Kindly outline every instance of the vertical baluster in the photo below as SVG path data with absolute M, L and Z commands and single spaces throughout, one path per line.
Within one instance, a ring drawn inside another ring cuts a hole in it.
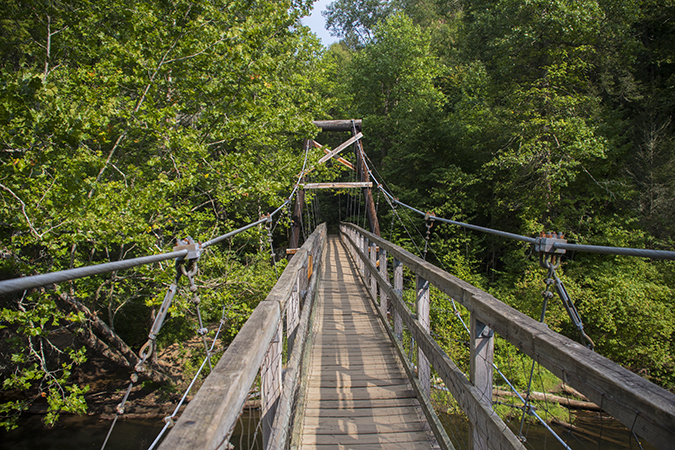
M 297 327 L 299 323 L 300 307 L 300 277 L 298 277 L 293 284 L 293 289 L 288 304 L 286 315 L 287 341 L 287 353 L 290 355 L 293 349 Z
M 471 333 L 470 344 L 470 380 L 478 389 L 481 393 L 481 401 L 485 404 L 491 407 L 492 403 L 493 375 L 494 334 L 492 329 L 480 321 L 471 313 L 470 322 L 470 329 Z M 486 437 L 479 433 L 476 427 L 472 427 L 473 445 L 473 450 L 487 450 L 488 448 Z
M 374 273 L 370 273 L 370 281 L 369 279 L 370 284 L 371 296 L 377 304 L 377 281 Z M 371 242 L 369 247 L 370 255 L 370 261 L 374 267 L 376 267 L 377 255 L 377 246 L 375 242 Z
M 263 423 L 263 447 L 267 447 L 268 440 L 271 435 L 272 427 L 281 391 L 282 357 L 281 358 L 282 344 L 282 328 L 280 322 L 277 327 L 277 332 L 266 354 L 261 367 L 261 398 L 262 402 L 261 411 L 261 419 Z
M 382 277 L 385 281 L 389 281 L 387 269 L 387 255 L 386 250 L 380 249 L 379 255 L 379 259 L 380 263 L 379 270 Z M 388 310 L 388 298 L 386 294 L 382 288 L 380 288 L 380 305 L 381 311 L 383 316 L 386 321 L 388 320 L 387 316 Z
M 393 287 L 395 291 L 399 296 L 403 297 L 403 267 L 402 262 L 395 258 L 394 259 L 394 283 Z M 394 308 L 394 330 L 396 337 L 399 341 L 402 341 L 403 332 L 403 328 L 402 319 L 398 311 Z
M 429 282 L 421 277 L 417 276 L 417 305 L 417 318 L 422 328 L 429 332 L 430 330 L 430 295 Z M 418 345 L 418 376 L 423 392 L 430 398 L 430 363 Z

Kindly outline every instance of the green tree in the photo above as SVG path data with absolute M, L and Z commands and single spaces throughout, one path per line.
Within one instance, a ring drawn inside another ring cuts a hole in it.
M 310 2 L 222 1 L 197 4 L 180 0 L 165 2 L 142 0 L 131 2 L 7 2 L 2 4 L 2 59 L 0 91 L 0 215 L 3 255 L 0 268 L 3 279 L 168 251 L 175 238 L 190 235 L 202 241 L 254 220 L 283 201 L 301 164 L 301 140 L 315 132 L 310 119 L 321 114 L 323 101 L 313 92 L 320 45 L 298 21 L 308 10 Z M 146 332 L 151 309 L 156 307 L 174 274 L 162 265 L 85 279 L 52 290 L 40 290 L 2 300 L 2 328 L 16 335 L 3 363 L 4 388 L 27 391 L 28 401 L 3 407 L 2 416 L 7 418 L 43 394 L 48 397 L 53 421 L 61 410 L 82 411 L 82 388 L 67 386 L 72 365 L 82 362 L 81 344 L 102 342 L 102 322 L 137 351 Z M 224 303 L 256 302 L 273 278 L 255 282 L 252 290 L 226 278 L 244 264 L 261 264 L 265 260 L 256 257 L 260 230 L 235 243 L 243 249 L 234 253 L 225 246 L 212 250 L 202 265 L 202 277 L 221 290 L 206 296 L 202 307 L 207 315 L 217 316 Z M 89 336 L 73 343 L 70 351 L 49 345 L 60 328 Z M 76 313 L 70 308 L 78 303 L 92 315 Z M 172 314 L 177 317 L 185 314 L 179 301 Z M 55 351 L 44 355 L 38 350 L 44 347 Z

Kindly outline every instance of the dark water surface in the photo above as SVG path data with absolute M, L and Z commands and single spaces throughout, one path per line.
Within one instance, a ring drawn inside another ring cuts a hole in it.
M 64 416 L 54 428 L 46 429 L 41 422 L 42 416 L 28 416 L 22 423 L 19 429 L 8 432 L 0 430 L 0 450 L 57 450 L 100 449 L 112 421 L 92 417 Z M 573 450 L 631 450 L 640 448 L 628 430 L 616 421 L 605 417 L 601 420 L 597 413 L 581 412 L 576 417 L 575 426 L 579 429 L 572 431 L 558 425 L 551 426 Z M 165 424 L 160 418 L 151 420 L 119 420 L 116 425 L 106 448 L 110 450 L 120 449 L 129 450 L 147 450 Z M 258 422 L 257 413 L 245 413 L 239 421 L 230 441 L 235 449 L 261 448 L 261 435 L 255 432 Z M 540 424 L 526 424 L 523 433 L 526 437 L 525 448 L 537 450 L 561 450 L 565 448 Z M 441 417 L 457 450 L 468 448 L 468 424 L 465 418 L 458 416 L 445 415 Z M 520 423 L 517 419 L 508 424 L 517 435 Z M 655 450 L 648 444 L 642 441 L 642 449 L 647 450 Z
M 637 450 L 641 448 L 630 431 L 625 428 L 621 423 L 610 417 L 591 412 L 579 412 L 574 415 L 574 430 L 552 423 L 550 427 L 572 450 Z M 525 440 L 524 445 L 527 449 L 538 450 L 564 450 L 565 448 L 544 426 L 538 423 L 524 424 L 523 433 Z M 472 448 L 469 444 L 469 425 L 465 416 L 444 414 L 440 418 L 457 450 Z M 506 423 L 517 436 L 520 428 L 520 419 L 515 419 Z M 654 447 L 640 439 L 640 443 L 643 450 L 656 450 Z
M 19 428 L 8 432 L 0 429 L 0 450 L 61 450 L 100 449 L 110 428 L 112 421 L 85 416 L 62 415 L 58 423 L 52 428 L 45 428 L 41 421 L 43 416 L 33 415 L 22 420 Z M 133 420 L 118 420 L 106 446 L 106 450 L 147 450 L 165 425 L 162 419 L 149 419 L 143 420 L 135 419 Z M 256 433 L 256 428 L 259 422 L 258 411 L 243 413 L 235 428 L 230 441 L 234 449 L 262 448 L 262 438 L 260 432 Z

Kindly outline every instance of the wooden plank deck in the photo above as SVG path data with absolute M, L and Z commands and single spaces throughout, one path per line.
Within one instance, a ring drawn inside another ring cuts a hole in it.
M 311 353 L 305 395 L 305 407 L 302 419 L 301 449 L 434 449 L 438 447 L 393 345 L 389 339 L 354 265 L 337 237 L 329 237 L 313 327 L 314 341 Z

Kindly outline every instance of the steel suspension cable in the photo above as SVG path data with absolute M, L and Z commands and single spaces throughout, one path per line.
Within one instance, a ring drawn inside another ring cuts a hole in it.
M 622 247 L 574 244 L 557 242 L 553 244 L 553 249 L 561 249 L 600 254 L 641 257 L 653 259 L 658 259 L 675 260 L 675 251 L 657 250 Z M 537 239 L 508 232 L 470 224 L 443 218 L 433 215 L 429 216 L 435 220 L 473 230 L 533 244 L 537 243 Z M 421 215 L 426 216 L 427 214 L 415 208 L 400 201 L 387 192 L 382 188 L 380 188 L 385 195 L 391 198 L 393 202 Z

